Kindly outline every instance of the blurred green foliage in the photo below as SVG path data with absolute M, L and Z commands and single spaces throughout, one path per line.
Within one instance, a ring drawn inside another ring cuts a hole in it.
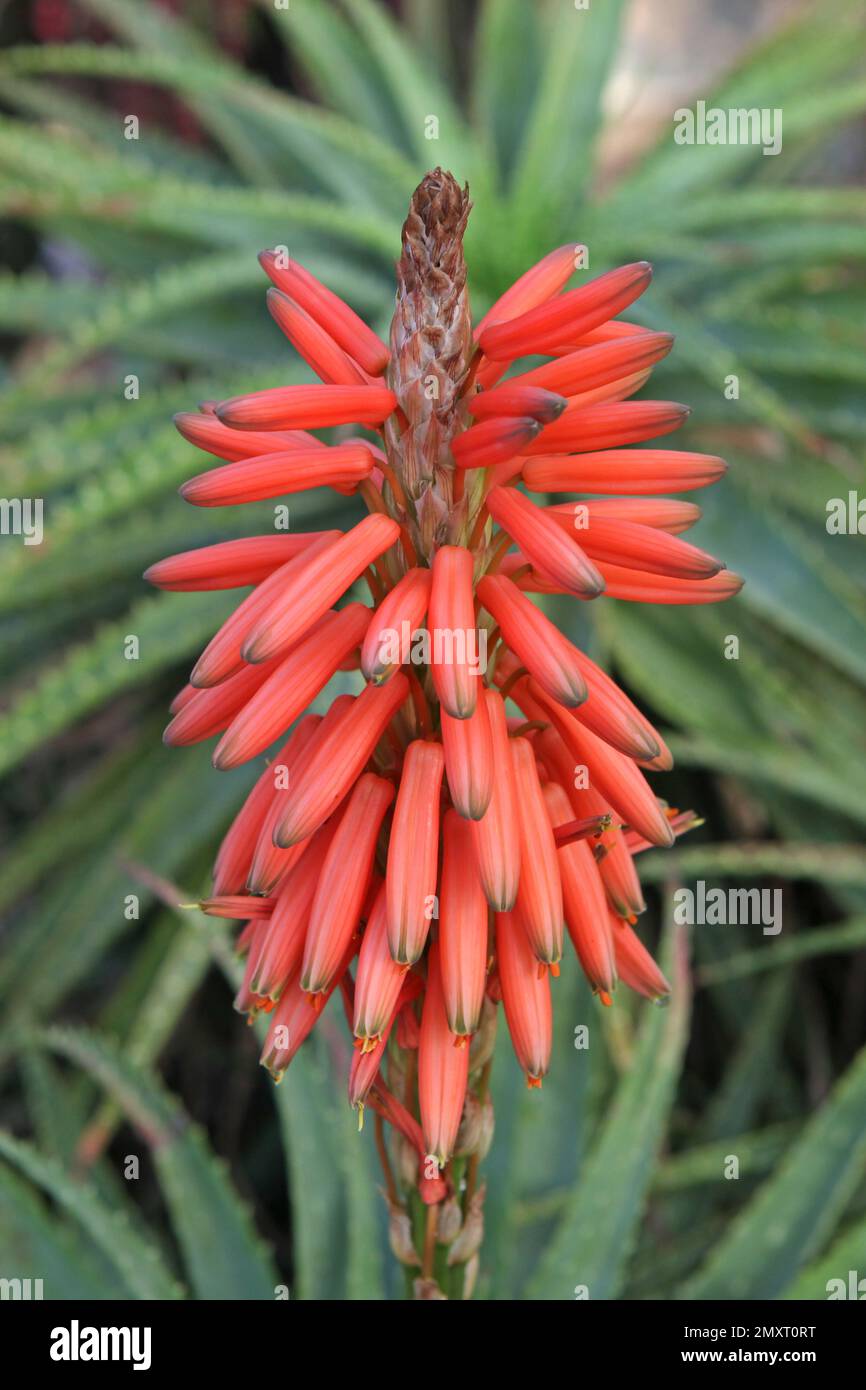
M 234 963 L 226 936 L 195 912 L 178 913 L 139 867 L 199 892 L 214 848 L 251 776 L 213 773 L 205 750 L 161 750 L 159 715 L 228 605 L 226 595 L 147 594 L 139 573 L 161 554 L 261 529 L 254 512 L 185 508 L 174 488 L 199 467 L 169 416 L 199 400 L 304 377 L 265 312 L 256 251 L 280 242 L 385 332 L 401 223 L 414 184 L 435 163 L 468 180 L 474 202 L 467 247 L 476 312 L 551 247 L 576 236 L 590 246 L 593 274 L 628 259 L 652 258 L 656 281 L 633 316 L 678 335 L 653 391 L 695 407 L 684 445 L 725 454 L 732 472 L 709 496 L 695 538 L 747 577 L 744 593 L 726 608 L 652 609 L 601 599 L 580 635 L 668 728 L 678 765 L 670 797 L 706 812 L 708 824 L 693 843 L 646 858 L 646 880 L 786 884 L 785 933 L 760 941 L 741 927 L 664 938 L 678 990 L 667 1012 L 619 1003 L 602 1018 L 573 969 L 557 984 L 554 1069 L 541 1094 L 524 1094 L 504 1037 L 493 1075 L 498 1135 L 487 1163 L 487 1235 L 480 1296 L 567 1300 L 585 1283 L 594 1298 L 825 1297 L 825 1281 L 866 1265 L 866 1053 L 862 1053 L 866 875 L 862 852 L 866 614 L 862 537 L 827 535 L 826 503 L 864 485 L 866 191 L 838 184 L 833 153 L 866 108 L 862 4 L 839 0 L 807 9 L 704 94 L 710 106 L 783 108 L 784 150 L 770 160 L 755 146 L 679 147 L 667 124 L 656 146 L 614 178 L 598 178 L 603 94 L 620 39 L 624 0 L 576 11 L 570 0 L 482 0 L 473 33 L 444 30 L 436 0 L 412 0 L 399 23 L 378 0 L 300 0 L 251 15 L 296 95 L 238 66 L 197 29 L 142 0 L 85 0 L 113 39 L 0 52 L 0 216 L 36 237 L 46 266 L 75 261 L 81 273 L 59 276 L 35 267 L 0 278 L 0 329 L 17 345 L 0 383 L 3 494 L 44 497 L 46 541 L 38 548 L 4 537 L 0 554 L 0 641 L 6 685 L 0 724 L 1 815 L 14 831 L 0 873 L 0 903 L 8 918 L 0 964 L 6 1009 L 0 1044 L 7 1129 L 0 1138 L 0 1262 L 4 1274 L 44 1276 L 48 1297 L 270 1297 L 280 1281 L 303 1299 L 393 1297 L 370 1133 L 358 1138 L 334 1066 L 347 1042 L 327 1016 L 279 1089 L 235 1096 L 254 1056 L 205 1016 L 204 981 L 226 1013 Z M 151 88 L 191 114 L 205 138 L 196 143 L 145 124 L 138 140 L 124 140 L 122 115 Z M 234 1098 L 279 1122 L 283 1159 L 256 1132 L 234 1137 L 231 1174 L 212 1152 L 221 1112 Z M 293 501 L 293 526 L 346 524 L 351 507 L 318 493 Z M 119 1158 L 135 1143 L 127 1125 L 147 1144 L 145 1197 L 118 1176 Z M 190 1123 L 153 1068 L 167 1057 L 192 1111 L 212 1133 Z M 255 1199 L 258 1230 L 291 1227 L 267 1249 L 236 1189 Z M 201 1096 L 186 1052 L 213 1052 Z M 574 1027 L 591 1025 L 590 1051 L 573 1050 Z M 139 636 L 140 660 L 123 660 L 125 635 Z M 740 660 L 722 658 L 726 635 L 739 636 Z M 140 920 L 123 916 L 130 892 L 141 896 Z M 739 1181 L 723 1180 L 729 1155 L 740 1158 Z M 140 399 L 123 398 L 130 373 L 141 381 Z M 739 399 L 725 399 L 728 375 L 739 377 Z

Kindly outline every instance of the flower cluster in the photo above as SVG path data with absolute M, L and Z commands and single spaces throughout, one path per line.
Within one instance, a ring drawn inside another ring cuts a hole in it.
M 635 445 L 675 431 L 688 412 L 676 403 L 631 399 L 672 346 L 672 337 L 617 318 L 650 284 L 650 265 L 631 264 L 567 290 L 582 248 L 561 246 L 524 274 L 472 328 L 462 241 L 471 203 L 450 175 L 436 169 L 416 190 L 404 228 L 389 346 L 304 268 L 272 251 L 262 254 L 272 315 L 323 384 L 291 385 L 203 406 L 176 421 L 186 439 L 221 460 L 180 489 L 198 507 L 234 504 L 325 486 L 361 497 L 370 513 L 349 531 L 261 535 L 172 556 L 147 571 L 152 583 L 168 589 L 250 589 L 207 646 L 173 705 L 166 741 L 183 745 L 219 735 L 213 762 L 221 770 L 255 759 L 289 735 L 255 785 L 219 849 L 207 911 L 245 922 L 237 944 L 247 963 L 238 1008 L 270 1017 L 262 1061 L 279 1076 L 338 990 L 356 1041 L 348 1085 L 352 1104 L 368 1104 L 399 1133 L 428 1204 L 454 1192 L 447 1163 L 489 1141 L 483 1092 L 498 1002 L 529 1085 L 541 1085 L 551 1053 L 551 989 L 567 934 L 595 994 L 609 1005 L 618 981 L 655 1001 L 668 993 L 666 981 L 633 928 L 644 904 L 633 856 L 649 846 L 667 846 L 695 821 L 660 802 L 644 775 L 672 765 L 664 740 L 610 677 L 560 632 L 528 594 L 553 594 L 674 604 L 712 603 L 736 593 L 741 580 L 680 536 L 701 514 L 693 503 L 664 497 L 712 484 L 725 470 L 719 458 Z M 360 694 L 339 694 L 323 716 L 305 711 L 338 671 L 360 672 Z M 393 637 L 429 633 L 420 662 Z M 554 506 L 527 494 L 585 495 Z M 346 597 L 361 580 L 373 603 Z M 329 445 L 309 431 L 337 429 Z

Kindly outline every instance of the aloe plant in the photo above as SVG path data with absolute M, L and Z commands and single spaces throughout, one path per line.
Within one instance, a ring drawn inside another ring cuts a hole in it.
M 858 4 L 842 0 L 803 12 L 703 94 L 709 106 L 782 108 L 784 149 L 770 160 L 756 146 L 678 147 L 667 122 L 654 146 L 616 178 L 602 168 L 603 102 L 629 5 L 613 0 L 578 13 L 569 0 L 483 0 L 470 39 L 441 25 L 439 5 L 413 0 L 400 20 L 378 0 L 301 0 L 259 12 L 303 96 L 291 94 L 229 60 L 201 29 L 140 0 L 87 0 L 83 8 L 112 33 L 108 42 L 7 48 L 0 56 L 0 209 L 43 250 L 32 268 L 0 278 L 0 327 L 16 344 L 0 380 L 3 495 L 44 498 L 45 544 L 27 547 L 4 535 L 0 552 L 0 636 L 7 687 L 0 723 L 3 816 L 18 823 L 0 871 L 0 903 L 10 919 L 0 960 L 6 1005 L 0 1052 L 13 1105 L 0 1144 L 1 1265 L 47 1278 L 54 1297 L 292 1297 L 396 1298 L 369 1135 L 333 1097 L 332 1068 L 349 1043 L 336 1029 L 309 1041 L 280 1088 L 255 1095 L 268 1137 L 231 1136 L 232 1174 L 216 1157 L 227 1135 L 184 1126 L 183 1109 L 212 1120 L 183 1078 L 184 1030 L 214 1049 L 231 1077 L 234 1040 L 209 1026 L 205 1002 L 234 978 L 230 943 L 197 913 L 173 906 L 204 889 L 206 865 L 250 776 L 213 773 L 203 752 L 177 760 L 156 750 L 165 704 L 228 607 L 223 594 L 148 595 L 139 574 L 161 554 L 256 530 L 255 517 L 184 509 L 173 495 L 194 457 L 169 420 L 191 401 L 306 379 L 263 314 L 256 251 L 278 242 L 367 316 L 387 305 L 406 198 L 433 162 L 468 182 L 475 206 L 466 247 L 478 311 L 559 240 L 588 244 L 593 273 L 635 258 L 655 261 L 655 285 L 634 316 L 677 333 L 677 348 L 660 369 L 664 395 L 693 404 L 688 446 L 723 454 L 732 465 L 696 536 L 748 580 L 734 606 L 663 611 L 603 600 L 578 635 L 659 720 L 677 760 L 676 798 L 703 806 L 707 825 L 693 843 L 646 860 L 645 880 L 785 884 L 785 933 L 756 943 L 743 928 L 698 929 L 690 943 L 671 925 L 670 897 L 652 899 L 679 988 L 668 1012 L 623 1009 L 601 1019 L 573 972 L 559 982 L 556 1065 L 541 1094 L 519 1095 L 507 1055 L 493 1068 L 498 1137 L 487 1166 L 487 1251 L 477 1293 L 492 1299 L 651 1298 L 818 1297 L 864 1253 L 865 1070 L 856 1027 L 844 1028 L 846 971 L 866 943 L 862 776 L 866 602 L 859 536 L 828 533 L 826 503 L 862 485 L 866 193 L 827 178 L 827 157 L 866 105 Z M 190 111 L 205 138 L 196 144 L 146 124 L 129 140 L 115 98 L 122 82 L 146 83 Z M 319 494 L 293 503 L 293 520 L 306 529 L 345 524 L 350 513 Z M 139 1156 L 153 1201 L 118 1174 L 123 1154 Z M 73 260 L 86 273 L 59 277 L 40 267 Z M 574 1028 L 591 1022 L 589 1050 L 572 1047 Z M 155 1073 L 160 1064 L 186 1100 L 182 1108 Z M 739 659 L 722 657 L 730 635 L 739 638 Z

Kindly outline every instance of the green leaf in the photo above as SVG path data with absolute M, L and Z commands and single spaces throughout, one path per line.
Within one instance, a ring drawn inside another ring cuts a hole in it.
M 497 159 L 503 181 L 509 175 L 522 142 L 539 79 L 540 51 L 538 16 L 536 8 L 522 0 L 483 0 L 473 52 L 472 106 L 474 118 L 485 133 Z
M 190 1283 L 197 1299 L 272 1300 L 278 1277 L 246 1210 L 231 1184 L 225 1165 L 213 1155 L 203 1131 L 191 1123 L 155 1076 L 121 1056 L 110 1043 L 82 1031 L 51 1028 L 38 1041 L 80 1065 L 106 1089 L 150 1147 L 161 1188 L 183 1256 Z
M 616 1298 L 624 1276 L 626 1263 L 632 1247 L 678 1079 L 687 1034 L 689 994 L 685 938 L 680 928 L 672 927 L 667 952 L 673 962 L 673 993 L 670 1007 L 648 1012 L 629 1070 L 621 1082 L 605 1125 L 579 1176 L 553 1238 L 528 1284 L 526 1296 L 534 1300 L 570 1300 L 576 1285 L 587 1285 L 591 1300 Z
M 706 984 L 739 979 L 758 973 L 834 953 L 863 950 L 866 945 L 866 916 L 835 924 L 773 939 L 762 947 L 730 954 L 725 959 L 703 967 L 700 972 L 700 981 Z
M 0 1155 L 38 1186 L 83 1229 L 108 1260 L 129 1297 L 147 1300 L 168 1300 L 183 1297 L 183 1291 L 166 1266 L 156 1246 L 143 1240 L 122 1212 L 109 1208 L 86 1183 L 72 1179 L 58 1162 L 39 1153 L 31 1144 L 0 1130 Z
M 372 1125 L 359 1135 L 356 1120 L 340 1083 L 330 1070 L 320 1027 L 295 1058 L 277 1087 L 275 1095 L 286 1157 L 297 1260 L 292 1297 L 307 1301 L 333 1297 L 372 1300 L 384 1298 L 380 1239 L 382 1205 L 375 1188 L 371 1150 L 373 1142 Z M 347 1069 L 349 1060 L 347 1046 L 343 1053 Z
M 841 1232 L 824 1255 L 801 1271 L 797 1278 L 780 1294 L 780 1298 L 799 1300 L 825 1300 L 830 1297 L 863 1299 L 861 1280 L 866 1249 L 866 1220 L 860 1219 Z M 840 1290 L 838 1283 L 841 1279 L 844 1291 Z M 852 1270 L 855 1274 L 852 1282 L 850 1275 Z
M 212 595 L 195 595 L 206 601 L 180 604 L 165 601 L 177 596 L 168 594 L 143 600 L 120 621 L 106 625 L 92 641 L 71 649 L 56 666 L 49 669 L 0 716 L 0 773 L 4 773 L 52 737 L 112 697 L 180 661 L 209 639 L 228 610 L 224 595 L 216 604 Z M 125 659 L 124 645 L 129 635 L 139 638 L 140 659 Z
M 509 203 L 519 234 L 521 249 L 538 238 L 540 232 L 553 226 L 559 234 L 566 235 L 566 223 L 579 201 L 592 171 L 596 135 L 601 119 L 600 97 L 613 59 L 624 5 L 621 0 L 577 10 L 570 0 L 552 0 L 546 8 L 545 56 L 535 103 L 521 146 L 509 191 Z
M 18 1278 L 42 1281 L 42 1295 L 51 1300 L 116 1299 L 118 1295 L 116 1268 L 92 1249 L 84 1235 L 69 1222 L 58 1218 L 29 1183 L 23 1180 L 8 1166 L 0 1166 L 0 1254 L 7 1277 L 14 1269 Z
M 866 1050 L 861 1052 L 811 1120 L 778 1169 L 734 1221 L 701 1270 L 680 1289 L 682 1299 L 772 1299 L 779 1296 L 797 1269 L 814 1258 L 831 1232 L 859 1182 L 866 1157 Z

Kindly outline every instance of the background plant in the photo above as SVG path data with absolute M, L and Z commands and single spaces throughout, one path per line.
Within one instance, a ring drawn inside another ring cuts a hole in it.
M 864 254 L 862 5 L 844 0 L 803 8 L 703 96 L 711 106 L 783 108 L 784 151 L 768 159 L 755 146 L 677 147 L 667 121 L 656 144 L 616 172 L 604 161 L 604 95 L 630 6 L 611 0 L 578 13 L 570 2 L 405 3 L 398 17 L 377 0 L 248 7 L 244 67 L 213 42 L 194 4 L 185 20 L 142 0 L 86 0 L 63 44 L 7 46 L 0 58 L 0 207 L 12 270 L 0 279 L 0 324 L 9 350 L 0 388 L 3 495 L 44 497 L 46 543 L 32 548 L 4 535 L 0 552 L 0 637 L 6 686 L 0 722 L 0 811 L 10 831 L 0 877 L 5 1012 L 0 1047 L 7 1131 L 0 1139 L 0 1254 L 3 1270 L 44 1277 L 53 1297 L 270 1297 L 280 1281 L 302 1298 L 394 1297 L 369 1133 L 359 1138 L 329 1079 L 349 1045 L 335 1019 L 301 1052 L 280 1089 L 250 1075 L 250 1040 L 224 1007 L 234 960 L 218 925 L 171 905 L 204 889 L 207 862 L 252 774 L 212 774 L 206 749 L 164 754 L 158 741 L 166 704 L 231 598 L 147 593 L 139 573 L 161 554 L 266 528 L 269 518 L 185 508 L 174 493 L 194 459 L 169 417 L 197 400 L 304 378 L 265 312 L 257 250 L 280 242 L 383 331 L 407 195 L 437 162 L 469 182 L 475 205 L 466 252 L 478 311 L 550 246 L 576 237 L 589 244 L 593 274 L 629 259 L 652 259 L 656 281 L 633 317 L 678 334 L 656 392 L 695 407 L 685 446 L 724 454 L 731 475 L 710 495 L 695 539 L 748 578 L 742 596 L 723 608 L 656 610 L 603 600 L 572 634 L 612 668 L 662 728 L 678 760 L 670 798 L 703 811 L 707 826 L 673 853 L 645 856 L 653 923 L 671 922 L 664 895 L 676 881 L 785 886 L 785 931 L 777 939 L 726 926 L 664 945 L 680 983 L 671 1009 L 594 1009 L 573 968 L 558 983 L 556 1061 L 542 1095 L 523 1095 L 506 1045 L 494 1069 L 497 1136 L 489 1159 L 484 1297 L 565 1298 L 586 1283 L 594 1297 L 823 1297 L 825 1283 L 866 1260 L 866 1066 L 862 1004 L 866 967 L 866 869 L 862 855 L 866 606 L 861 536 L 828 536 L 825 503 L 864 486 Z M 295 526 L 346 525 L 353 509 L 317 494 L 292 503 Z M 124 139 L 123 116 L 147 109 L 138 141 Z M 591 1022 L 590 1051 L 573 1050 L 573 1027 Z M 122 1179 L 125 1154 L 141 1154 L 140 1181 Z M 721 656 L 727 634 L 740 637 L 739 661 Z M 728 1154 L 740 1158 L 739 1181 L 721 1177 Z M 139 637 L 139 660 L 123 659 L 126 635 Z M 140 897 L 139 919 L 124 915 L 129 893 Z M 739 400 L 724 397 L 728 375 L 739 377 Z

